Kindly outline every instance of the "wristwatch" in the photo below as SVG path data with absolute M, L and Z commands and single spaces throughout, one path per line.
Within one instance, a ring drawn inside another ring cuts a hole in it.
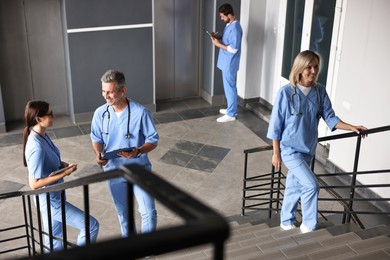
M 136 148 L 136 156 L 134 157 L 138 157 L 142 154 L 140 149 L 138 148 Z

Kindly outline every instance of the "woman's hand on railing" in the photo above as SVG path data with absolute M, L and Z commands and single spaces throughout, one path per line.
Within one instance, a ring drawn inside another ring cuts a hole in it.
M 360 134 L 362 130 L 363 131 L 368 129 L 367 128 L 363 126 L 355 126 L 351 125 L 351 128 L 353 129 L 350 129 L 358 134 Z M 362 134 L 361 137 L 363 138 L 367 137 L 367 134 Z
M 338 123 L 337 123 L 335 127 L 338 129 L 346 130 L 348 131 L 352 131 L 358 134 L 359 136 L 361 131 L 367 130 L 367 128 L 363 126 L 359 125 L 358 126 L 352 125 L 348 123 L 341 121 Z M 363 138 L 364 138 L 368 135 L 366 134 L 360 136 Z

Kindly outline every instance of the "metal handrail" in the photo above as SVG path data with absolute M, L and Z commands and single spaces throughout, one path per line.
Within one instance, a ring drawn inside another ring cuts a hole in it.
M 144 234 L 138 234 L 132 233 L 126 238 L 120 238 L 88 245 L 83 247 L 71 248 L 66 250 L 39 255 L 39 259 L 77 259 L 94 258 L 133 259 L 151 255 L 156 255 L 170 252 L 186 248 L 206 244 L 210 244 L 214 245 L 214 259 L 223 259 L 224 243 L 229 236 L 230 229 L 228 224 L 224 218 L 215 211 L 181 190 L 175 187 L 163 179 L 152 173 L 137 165 L 127 165 L 118 169 L 85 177 L 75 180 L 37 190 L 25 191 L 4 194 L 0 194 L 0 198 L 19 197 L 26 198 L 31 211 L 30 197 L 38 197 L 35 195 L 57 191 L 61 191 L 76 187 L 85 186 L 115 178 L 122 178 L 126 179 L 131 187 L 134 184 L 142 188 L 166 207 L 184 219 L 185 224 L 179 226 L 169 227 Z M 26 232 L 32 244 L 32 249 L 35 242 L 33 234 L 31 215 L 24 218 L 30 218 L 29 223 L 26 219 L 26 229 L 30 225 L 31 231 Z M 30 253 L 30 257 L 36 253 Z M 130 207 L 129 213 L 133 211 Z
M 353 208 L 354 202 L 370 202 L 385 201 L 390 202 L 390 198 L 355 198 L 355 193 L 356 189 L 382 188 L 386 188 L 390 187 L 390 183 L 380 183 L 364 185 L 358 184 L 356 179 L 358 175 L 377 174 L 383 174 L 390 173 L 390 169 L 379 169 L 367 171 L 358 171 L 358 167 L 362 135 L 370 135 L 386 131 L 390 131 L 390 125 L 361 131 L 359 134 L 352 132 L 334 135 L 319 138 L 317 142 L 330 141 L 353 137 L 357 138 L 353 171 L 349 172 L 318 174 L 316 176 L 320 185 L 320 189 L 326 189 L 333 198 L 318 198 L 319 201 L 338 201 L 343 207 L 344 211 L 328 210 L 322 210 L 319 205 L 318 213 L 326 219 L 325 213 L 343 214 L 342 223 L 349 223 L 351 219 L 363 229 L 364 225 L 358 217 L 358 214 L 390 215 L 390 212 L 371 211 L 363 210 L 357 210 Z M 284 188 L 283 181 L 286 177 L 281 171 L 281 169 L 275 170 L 273 166 L 271 172 L 255 176 L 248 177 L 248 155 L 250 154 L 272 150 L 272 144 L 266 146 L 258 147 L 244 150 L 245 157 L 244 166 L 244 170 L 242 208 L 242 215 L 245 215 L 245 210 L 262 210 L 269 211 L 270 218 L 272 211 L 279 211 L 282 201 Z M 331 177 L 343 176 L 352 176 L 350 185 L 328 185 L 323 179 L 323 177 Z M 335 190 L 348 190 L 348 198 L 344 197 Z M 311 167 L 314 172 L 315 160 L 314 158 Z M 259 207 L 268 203 L 270 207 Z M 247 183 L 255 183 L 250 186 Z M 249 200 L 253 203 L 248 205 Z M 270 188 L 263 188 L 268 185 Z M 249 196 L 248 192 L 253 192 Z M 276 193 L 277 198 L 273 198 Z M 267 198 L 263 195 L 269 195 Z M 252 202 L 257 201 L 257 203 Z

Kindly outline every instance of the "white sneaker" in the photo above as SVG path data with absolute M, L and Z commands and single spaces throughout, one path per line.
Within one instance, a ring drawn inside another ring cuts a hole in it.
M 219 113 L 222 114 L 226 115 L 227 111 L 227 109 L 221 109 L 220 108 Z
M 284 230 L 289 230 L 297 228 L 296 227 L 296 226 L 292 224 L 293 225 L 283 225 L 281 222 L 280 227 Z
M 228 122 L 236 120 L 236 117 L 230 117 L 229 115 L 225 115 L 221 117 L 220 117 L 215 121 L 223 123 L 225 122 Z
M 313 229 L 307 227 L 303 224 L 301 224 L 300 227 L 300 229 L 302 233 L 306 233 L 314 231 Z

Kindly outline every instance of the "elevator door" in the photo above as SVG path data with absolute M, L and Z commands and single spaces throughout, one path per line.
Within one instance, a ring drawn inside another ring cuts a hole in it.
M 199 60 L 200 6 L 201 1 L 187 0 L 165 0 L 163 1 L 154 1 L 155 17 L 154 23 L 155 29 L 155 69 L 156 100 L 167 100 L 184 98 L 188 97 L 199 96 Z

